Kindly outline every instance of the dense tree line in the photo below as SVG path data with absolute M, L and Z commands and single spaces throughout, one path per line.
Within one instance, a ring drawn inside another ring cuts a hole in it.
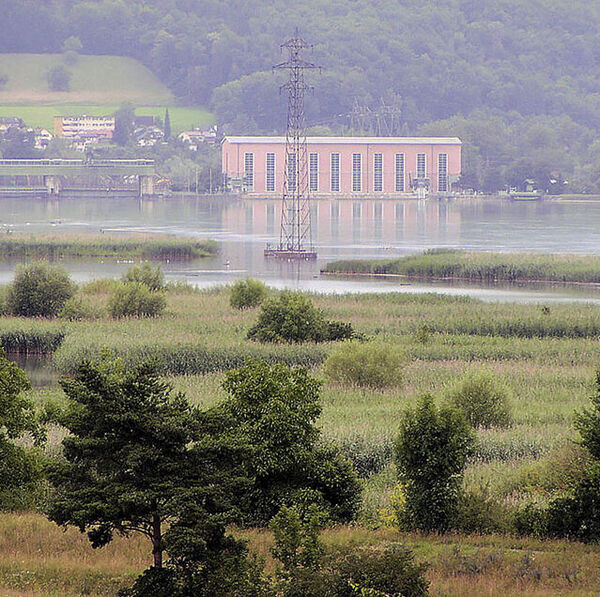
M 172 0 L 151 4 L 138 0 L 51 0 L 41 4 L 32 0 L 7 0 L 0 52 L 59 52 L 68 37 L 81 39 L 84 53 L 129 55 L 144 61 L 183 101 L 211 105 L 225 129 L 237 132 L 269 132 L 282 129 L 285 105 L 278 95 L 280 76 L 272 74 L 271 66 L 280 59 L 277 46 L 300 23 L 305 36 L 315 44 L 311 59 L 325 68 L 308 106 L 309 122 L 328 130 L 348 132 L 355 123 L 349 117 L 355 103 L 375 109 L 382 101 L 401 110 L 399 133 L 460 134 L 466 143 L 465 184 L 489 191 L 535 177 L 541 186 L 560 191 L 567 189 L 591 191 L 600 189 L 595 173 L 600 157 L 593 140 L 600 125 L 600 88 L 599 43 L 600 5 L 580 0 L 565 3 L 554 0 L 495 0 L 483 3 L 473 0 L 443 0 L 425 3 L 414 0 L 376 0 L 366 3 L 344 0 L 327 3 L 305 0 L 299 2 L 239 0 L 233 2 Z

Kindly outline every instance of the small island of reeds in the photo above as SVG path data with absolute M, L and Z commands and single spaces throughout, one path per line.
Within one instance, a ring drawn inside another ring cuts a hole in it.
M 478 281 L 539 282 L 576 283 L 600 283 L 600 256 L 563 254 L 502 253 L 465 251 L 446 249 L 432 249 L 422 253 L 395 259 L 381 260 L 341 260 L 327 264 L 321 273 L 328 274 L 369 275 L 420 277 L 436 279 L 460 279 Z
M 131 258 L 135 257 L 162 260 L 185 260 L 202 257 L 214 256 L 218 251 L 217 244 L 213 241 L 154 234 L 133 234 L 123 235 L 102 233 L 94 234 L 6 234 L 0 236 L 0 255 L 4 258 L 21 258 L 25 257 L 49 259 L 74 258 Z

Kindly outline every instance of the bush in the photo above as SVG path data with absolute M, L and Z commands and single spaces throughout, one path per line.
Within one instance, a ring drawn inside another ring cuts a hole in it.
M 360 549 L 341 551 L 336 554 L 329 566 L 332 577 L 335 581 L 336 589 L 334 595 L 341 597 L 392 595 L 401 595 L 405 597 L 421 597 L 427 595 L 429 583 L 424 576 L 428 564 L 415 564 L 414 559 L 414 554 L 409 550 L 401 545 L 392 545 L 381 552 L 376 550 Z
M 486 488 L 480 488 L 474 491 L 465 492 L 459 495 L 456 512 L 452 524 L 452 528 L 465 533 L 507 533 L 511 531 L 511 512 L 509 508 L 489 494 Z
M 381 389 L 402 385 L 402 366 L 405 362 L 404 354 L 400 349 L 387 345 L 372 343 L 362 343 L 351 341 L 343 344 L 331 352 L 324 365 L 324 374 L 330 381 L 344 385 Z
M 453 406 L 461 411 L 472 426 L 485 428 L 496 427 L 509 427 L 512 423 L 512 418 L 509 397 L 509 390 L 495 378 L 492 373 L 485 371 L 469 372 L 453 387 L 447 393 L 448 399 Z
M 533 504 L 528 504 L 516 511 L 514 518 L 514 524 L 516 532 L 520 535 L 525 536 L 532 536 L 545 539 L 548 535 L 548 514 L 546 509 L 537 506 Z
M 155 292 L 150 291 L 147 286 L 138 282 L 128 282 L 122 284 L 109 299 L 108 307 L 110 315 L 114 318 L 129 317 L 140 317 L 144 316 L 149 317 L 155 317 L 160 315 L 164 310 L 166 306 L 166 300 L 163 293 Z
M 45 261 L 24 266 L 18 265 L 14 280 L 9 286 L 6 299 L 7 310 L 15 316 L 34 317 L 54 317 L 59 313 L 65 304 L 75 293 L 75 287 L 66 271 L 60 267 L 48 265 Z
M 73 296 L 65 303 L 60 313 L 60 318 L 72 321 L 99 319 L 102 315 L 102 310 L 98 307 L 88 300 L 84 301 L 80 296 Z
M 400 426 L 400 431 L 395 447 L 395 459 L 400 482 L 404 485 L 406 492 L 406 518 L 412 527 L 427 532 L 444 532 L 450 527 L 457 511 L 460 492 L 460 484 L 467 459 L 472 453 L 475 440 L 473 431 L 460 411 L 446 407 L 436 408 L 430 395 L 425 395 L 420 400 L 416 408 L 406 411 Z
M 159 265 L 154 270 L 149 263 L 145 263 L 141 266 L 135 265 L 128 269 L 126 273 L 123 275 L 122 280 L 125 282 L 139 283 L 145 285 L 150 291 L 158 291 L 164 289 L 164 275 Z
M 268 291 L 264 283 L 258 280 L 247 278 L 244 280 L 239 280 L 234 283 L 230 292 L 230 304 L 233 308 L 240 309 L 246 309 L 259 306 L 267 296 Z
M 301 294 L 288 291 L 283 291 L 278 298 L 269 299 L 264 301 L 258 321 L 249 331 L 247 337 L 252 340 L 263 342 L 284 342 L 288 343 L 317 342 L 352 338 L 355 334 L 350 324 L 342 324 L 325 320 L 321 311 L 314 306 L 310 299 Z
M 590 466 L 587 477 L 578 483 L 570 495 L 556 499 L 549 506 L 546 513 L 547 517 L 547 534 L 552 537 L 563 537 L 588 543 L 600 542 L 600 464 Z

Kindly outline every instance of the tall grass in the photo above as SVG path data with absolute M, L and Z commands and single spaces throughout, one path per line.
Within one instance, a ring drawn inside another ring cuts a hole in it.
M 0 343 L 5 352 L 28 354 L 42 354 L 51 353 L 59 347 L 66 334 L 66 328 L 62 322 L 54 321 L 34 320 L 22 318 L 2 318 L 0 326 Z
M 431 595 L 453 595 L 501 597 L 561 595 L 568 594 L 581 596 L 597 594 L 598 579 L 600 575 L 600 547 L 561 540 L 549 541 L 493 535 L 465 535 L 426 536 L 387 529 L 374 530 L 359 526 L 340 526 L 323 531 L 323 541 L 328 548 L 344 547 L 376 549 L 399 543 L 414 551 L 417 561 L 431 563 L 427 573 Z M 93 550 L 85 536 L 72 529 L 65 532 L 39 515 L 1 514 L 0 519 L 0 595 L 74 596 L 79 595 L 115 595 L 118 588 L 131 583 L 134 577 L 149 565 L 147 540 L 136 536 L 126 539 L 117 537 L 105 548 Z M 272 533 L 263 529 L 235 529 L 231 532 L 248 541 L 249 550 L 265 559 L 267 572 L 272 573 L 275 567 L 270 549 L 273 543 Z
M 328 263 L 322 271 L 326 273 L 397 275 L 437 278 L 456 278 L 474 280 L 534 281 L 573 282 L 600 283 L 600 257 L 594 256 L 533 254 L 529 253 L 498 253 L 435 250 L 392 260 L 369 261 L 365 260 L 345 260 Z
M 29 257 L 55 259 L 65 257 L 140 257 L 158 259 L 177 259 L 184 260 L 215 255 L 218 247 L 214 241 L 204 240 L 183 239 L 165 235 L 144 235 L 120 236 L 100 234 L 78 235 L 69 234 L 41 235 L 10 234 L 0 236 L 0 254 L 4 257 Z

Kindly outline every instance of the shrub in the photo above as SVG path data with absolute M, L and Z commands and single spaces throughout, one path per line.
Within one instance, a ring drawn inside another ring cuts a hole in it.
M 160 315 L 164 310 L 166 306 L 166 300 L 163 293 L 155 292 L 150 291 L 144 284 L 133 282 L 128 282 L 121 285 L 109 299 L 108 307 L 110 315 L 114 318 L 129 317 L 140 317 L 144 316 L 149 317 L 155 317 Z
M 344 343 L 331 352 L 325 363 L 324 370 L 325 375 L 330 381 L 344 385 L 382 389 L 389 387 L 399 386 L 402 382 L 402 366 L 405 362 L 404 354 L 400 349 L 387 345 L 372 343 L 361 343 L 354 341 Z
M 234 283 L 230 292 L 230 304 L 233 308 L 240 309 L 246 309 L 259 306 L 267 296 L 267 289 L 265 284 L 257 279 L 247 278 L 244 280 L 239 280 Z
M 456 512 L 452 522 L 452 528 L 465 533 L 506 533 L 511 531 L 511 512 L 508 507 L 490 495 L 486 488 L 482 487 L 476 490 L 465 492 L 459 495 Z
M 329 567 L 336 586 L 335 595 L 341 597 L 352 597 L 356 595 L 372 596 L 393 595 L 401 595 L 405 597 L 421 597 L 427 595 L 429 583 L 424 576 L 429 565 L 415 563 L 413 553 L 402 545 L 392 545 L 381 551 L 365 549 L 341 550 L 334 557 Z
M 546 513 L 547 519 L 547 535 L 554 537 L 563 537 L 588 543 L 600 541 L 600 465 L 596 464 L 589 469 L 588 476 L 578 483 L 570 495 L 556 499 L 549 506 Z
M 264 301 L 258 321 L 249 331 L 247 338 L 261 342 L 283 342 L 290 343 L 313 342 L 320 342 L 332 340 L 347 339 L 354 337 L 354 332 L 350 324 L 342 324 L 325 320 L 321 311 L 314 306 L 310 299 L 301 294 L 288 291 L 283 291 L 278 298 L 269 299 Z
M 463 412 L 466 418 L 473 427 L 481 427 L 485 428 L 496 427 L 509 427 L 512 423 L 512 419 L 509 398 L 509 393 L 506 387 L 495 378 L 490 372 L 485 371 L 469 372 L 454 386 L 450 388 L 447 394 L 450 402 L 453 406 Z
M 164 289 L 164 275 L 159 265 L 154 269 L 149 263 L 145 263 L 141 266 L 135 265 L 128 269 L 121 279 L 125 282 L 139 283 L 147 286 L 150 291 L 158 291 Z
M 277 593 L 285 597 L 353 597 L 357 596 L 372 597 L 399 595 L 407 597 L 420 597 L 426 595 L 429 582 L 423 577 L 428 565 L 414 563 L 414 553 L 400 545 L 391 545 L 382 551 L 352 547 L 340 548 L 326 552 L 320 538 L 320 530 L 324 521 L 314 506 L 304 518 L 295 508 L 282 508 L 271 524 L 275 543 L 271 553 L 284 565 L 278 572 Z
M 520 535 L 525 536 L 532 536 L 545 539 L 548 535 L 548 514 L 546 509 L 537 506 L 533 504 L 528 504 L 516 511 L 514 518 L 514 524 L 516 532 Z
M 406 517 L 412 527 L 427 532 L 444 532 L 449 528 L 457 510 L 462 475 L 467 459 L 472 452 L 475 440 L 473 431 L 460 411 L 446 407 L 436 408 L 430 395 L 424 395 L 419 401 L 417 407 L 406 411 L 400 426 L 400 431 L 395 447 L 395 460 L 400 481 L 406 488 Z
M 61 318 L 71 321 L 75 321 L 87 319 L 96 319 L 102 316 L 102 312 L 101 309 L 88 300 L 84 301 L 80 296 L 74 296 L 66 301 L 60 313 Z
M 45 317 L 52 317 L 57 315 L 66 303 L 75 293 L 75 287 L 66 271 L 60 267 L 48 265 L 45 261 L 24 266 L 17 266 L 15 277 L 8 289 L 6 303 L 8 311 L 17 316 L 34 317 L 38 316 Z

